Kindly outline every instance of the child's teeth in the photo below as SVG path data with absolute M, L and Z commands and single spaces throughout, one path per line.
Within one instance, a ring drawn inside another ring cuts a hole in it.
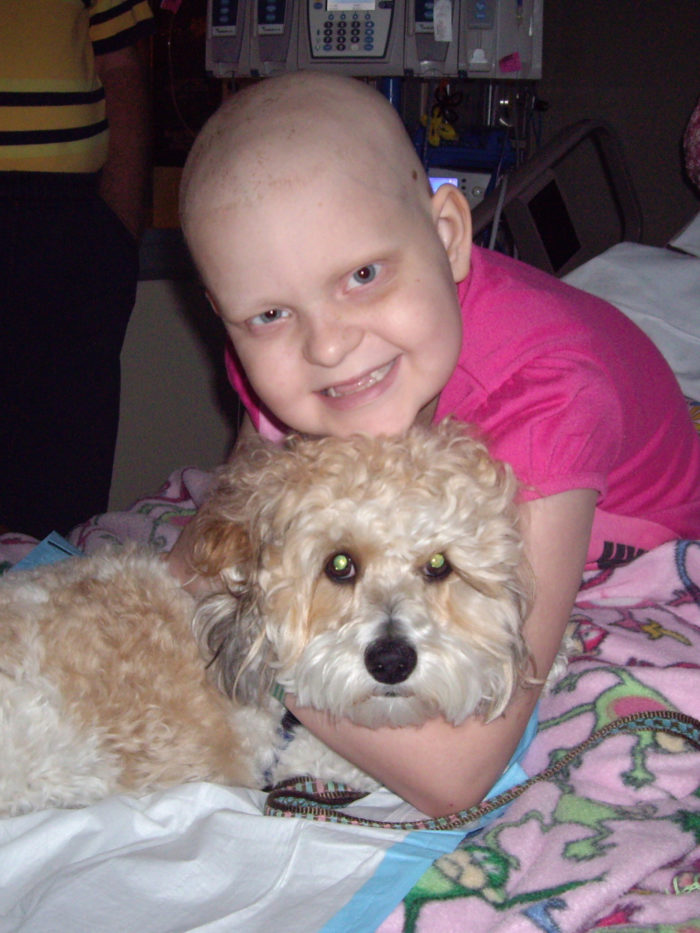
M 385 377 L 391 367 L 390 363 L 372 372 L 367 376 L 355 383 L 342 387 L 329 387 L 324 393 L 331 398 L 336 398 L 346 396 L 370 387 L 378 382 Z

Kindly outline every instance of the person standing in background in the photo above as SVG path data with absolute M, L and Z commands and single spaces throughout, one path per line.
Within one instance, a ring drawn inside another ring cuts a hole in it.
M 148 0 L 2 0 L 0 7 L 0 527 L 41 537 L 53 530 L 63 532 L 107 507 L 119 414 L 121 348 L 135 297 L 138 274 L 138 243 L 145 221 L 150 163 L 150 118 L 147 38 L 154 25 Z

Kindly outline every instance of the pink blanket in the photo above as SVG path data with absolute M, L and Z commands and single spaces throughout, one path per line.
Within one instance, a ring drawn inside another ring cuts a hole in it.
M 548 933 L 575 933 L 612 928 L 620 933 L 682 933 L 700 930 L 700 753 L 687 740 L 652 730 L 609 737 L 580 755 L 573 765 L 551 780 L 533 785 L 512 804 L 504 816 L 436 862 L 380 928 L 380 932 L 498 933 L 542 930 Z M 642 711 L 676 711 L 700 718 L 700 541 L 667 544 L 625 566 L 590 577 L 582 588 L 572 620 L 579 652 L 553 693 L 541 700 L 541 726 L 524 764 L 533 776 L 610 720 Z
M 700 931 L 700 754 L 692 741 L 653 727 L 632 732 L 617 732 L 583 750 L 563 770 L 528 787 L 499 818 L 436 861 L 379 928 L 382 933 L 489 933 L 543 931 L 559 933 L 613 929 L 621 933 Z M 696 736 L 700 717 L 700 542 L 675 542 L 640 557 L 631 564 L 590 576 L 582 586 L 572 620 L 577 650 L 567 674 L 541 703 L 539 732 L 524 762 L 527 773 L 537 775 L 609 722 L 643 711 L 679 714 Z M 167 550 L 206 493 L 211 476 L 193 469 L 175 472 L 157 495 L 140 500 L 128 512 L 99 516 L 76 529 L 69 539 L 88 553 L 108 541 L 137 540 Z M 21 535 L 0 536 L 0 569 L 19 560 L 36 542 Z

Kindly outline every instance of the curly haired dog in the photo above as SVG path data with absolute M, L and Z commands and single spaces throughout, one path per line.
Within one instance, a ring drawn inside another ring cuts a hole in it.
M 196 568 L 217 581 L 217 592 L 197 601 L 177 585 L 159 554 L 130 548 L 7 575 L 0 583 L 0 812 L 11 815 L 47 806 L 82 806 L 115 792 L 143 793 L 181 782 L 203 780 L 257 787 L 301 772 L 346 782 L 365 790 L 375 784 L 299 727 L 290 743 L 279 728 L 283 709 L 270 693 L 281 688 L 296 695 L 299 702 L 367 726 L 416 724 L 440 714 L 455 724 L 475 713 L 491 719 L 503 711 L 528 661 L 520 629 L 528 604 L 528 580 L 514 506 L 515 482 L 510 470 L 490 457 L 485 447 L 452 423 L 432 430 L 412 429 L 404 438 L 290 439 L 282 449 L 257 442 L 219 472 L 210 497 L 197 515 Z

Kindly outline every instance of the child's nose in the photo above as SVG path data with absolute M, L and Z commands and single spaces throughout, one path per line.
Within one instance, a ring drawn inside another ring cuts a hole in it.
M 304 355 L 308 362 L 318 365 L 329 367 L 335 366 L 343 360 L 347 354 L 354 350 L 362 340 L 362 329 L 341 319 L 308 322 L 305 338 Z

